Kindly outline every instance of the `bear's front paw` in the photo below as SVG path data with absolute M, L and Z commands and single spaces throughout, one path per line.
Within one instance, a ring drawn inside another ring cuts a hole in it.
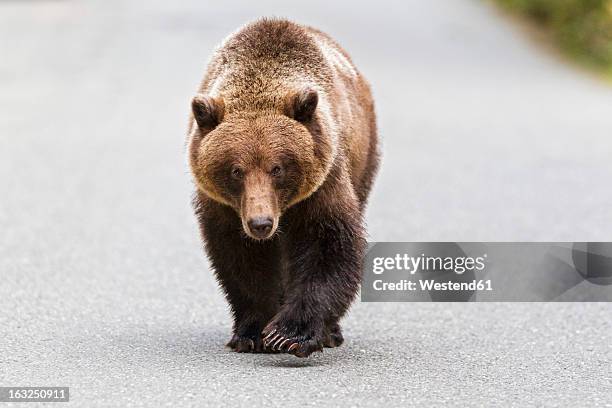
M 264 351 L 263 343 L 260 336 L 242 336 L 234 334 L 231 339 L 226 345 L 226 346 L 230 348 L 235 352 L 244 353 L 255 352 L 255 353 Z
M 299 333 L 295 330 L 288 329 L 288 327 L 279 325 L 275 323 L 271 323 L 264 329 L 262 334 L 264 347 L 268 350 L 278 352 L 287 352 L 302 358 L 307 357 L 312 353 L 316 351 L 323 352 L 323 342 L 321 336 Z

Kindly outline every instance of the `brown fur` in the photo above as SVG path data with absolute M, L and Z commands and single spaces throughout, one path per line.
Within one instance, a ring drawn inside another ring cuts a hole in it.
M 373 102 L 368 84 L 352 63 L 349 56 L 325 33 L 284 20 L 264 19 L 246 26 L 228 38 L 215 53 L 194 102 L 189 138 L 189 161 L 198 189 L 194 202 L 208 253 L 234 312 L 235 321 L 232 347 L 239 352 L 262 349 L 260 333 L 278 335 L 286 344 L 276 347 L 303 357 L 325 344 L 337 344 L 341 336 L 337 321 L 345 312 L 358 289 L 361 259 L 365 245 L 362 223 L 362 214 L 378 165 L 377 137 Z M 265 230 L 256 230 L 253 222 L 269 220 Z

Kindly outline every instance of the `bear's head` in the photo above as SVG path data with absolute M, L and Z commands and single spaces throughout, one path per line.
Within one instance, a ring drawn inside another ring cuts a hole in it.
M 268 239 L 275 234 L 281 216 L 286 209 L 313 194 L 323 182 L 330 170 L 333 153 L 332 142 L 325 135 L 325 125 L 317 113 L 318 95 L 315 90 L 309 88 L 289 93 L 283 100 L 281 109 L 227 111 L 223 98 L 199 95 L 192 100 L 192 107 L 195 125 L 190 136 L 189 149 L 189 162 L 197 187 L 210 198 L 233 208 L 241 219 L 244 232 L 250 237 L 257 240 Z

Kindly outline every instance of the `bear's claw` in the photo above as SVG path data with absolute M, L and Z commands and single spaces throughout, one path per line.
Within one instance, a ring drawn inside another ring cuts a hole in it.
M 287 341 L 285 340 L 288 340 L 281 336 L 277 336 L 277 340 L 275 336 L 276 342 L 275 340 L 272 344 L 272 350 L 277 350 L 277 346 L 279 346 L 281 343 Z M 279 350 L 282 348 L 280 347 L 278 349 Z
M 290 339 L 284 339 L 280 344 L 278 347 L 279 352 L 281 350 L 282 350 L 285 344 L 286 343 L 290 341 Z
M 272 333 L 264 338 L 264 347 L 269 348 L 273 351 L 283 351 L 285 344 L 291 340 L 278 334 L 271 336 L 275 333 Z
M 263 345 L 265 349 L 274 352 L 285 352 L 290 353 L 298 357 L 308 357 L 313 351 L 323 351 L 323 346 L 322 342 L 310 337 L 296 336 L 283 336 L 276 328 L 268 332 L 264 331 L 263 336 Z
M 275 341 L 277 341 L 277 339 L 283 339 L 283 337 L 278 334 L 277 335 L 273 337 L 267 341 L 265 342 L 266 346 L 271 345 L 269 344 L 274 344 Z
M 275 332 L 276 334 L 276 330 L 275 329 L 271 331 L 263 338 L 264 343 L 265 341 L 266 343 L 269 337 L 270 339 L 270 335 L 271 337 Z

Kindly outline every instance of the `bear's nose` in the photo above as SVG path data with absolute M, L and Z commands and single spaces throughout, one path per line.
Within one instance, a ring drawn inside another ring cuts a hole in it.
M 270 232 L 272 228 L 273 224 L 273 220 L 269 217 L 257 217 L 251 218 L 248 222 L 248 226 L 252 234 L 258 238 L 265 238 Z

